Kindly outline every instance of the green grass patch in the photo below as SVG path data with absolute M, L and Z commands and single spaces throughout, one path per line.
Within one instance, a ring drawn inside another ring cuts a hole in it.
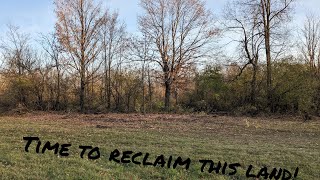
M 274 168 L 285 168 L 293 172 L 297 166 L 300 170 L 297 179 L 320 179 L 320 122 L 316 120 L 306 123 L 296 119 L 284 118 L 280 119 L 229 117 L 225 117 L 166 115 L 120 115 L 116 114 L 98 115 L 79 115 L 69 116 L 46 114 L 48 115 L 28 115 L 21 117 L 0 117 L 0 179 L 218 179 L 246 179 L 245 173 L 249 165 L 254 165 L 254 173 L 258 173 L 259 169 L 266 166 L 270 171 Z M 182 166 L 175 169 L 131 164 L 121 164 L 109 161 L 109 155 L 114 150 L 150 153 L 150 160 L 154 161 L 157 156 L 162 154 L 167 158 L 171 156 L 175 157 L 190 158 L 192 162 L 189 170 L 185 170 Z M 38 136 L 44 144 L 47 140 L 53 143 L 71 143 L 68 157 L 63 157 L 56 155 L 51 151 L 41 154 L 35 153 L 36 143 L 31 144 L 29 153 L 23 151 L 26 143 L 22 138 L 27 136 Z M 215 162 L 241 163 L 240 167 L 235 175 L 231 176 L 213 173 L 201 173 L 199 159 L 209 159 Z M 81 159 L 79 145 L 95 146 L 100 148 L 101 158 L 96 160 Z

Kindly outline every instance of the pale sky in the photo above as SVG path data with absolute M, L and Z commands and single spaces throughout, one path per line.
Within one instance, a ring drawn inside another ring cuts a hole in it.
M 54 29 L 55 18 L 53 0 L 6 0 L 2 2 L 0 8 L 0 36 L 3 36 L 6 31 L 6 24 L 10 23 L 19 26 L 23 32 L 28 33 L 34 36 L 38 33 L 47 33 L 53 31 Z M 103 2 L 111 9 L 119 11 L 121 19 L 127 24 L 128 31 L 133 33 L 137 31 L 137 23 L 136 16 L 141 13 L 141 9 L 139 7 L 139 0 L 104 0 Z M 297 3 L 295 5 L 295 13 L 294 17 L 293 25 L 298 27 L 302 26 L 304 17 L 307 12 L 313 12 L 320 15 L 320 0 L 297 0 Z M 228 0 L 206 0 L 207 4 L 207 7 L 213 11 L 215 15 L 219 15 L 222 11 L 223 7 Z

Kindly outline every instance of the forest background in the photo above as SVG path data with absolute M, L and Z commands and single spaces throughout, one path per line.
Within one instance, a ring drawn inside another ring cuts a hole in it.
M 28 4 L 22 3 L 6 2 L 1 20 L 0 67 L 0 112 L 17 111 L 77 111 L 89 113 L 122 112 L 126 113 L 135 112 L 147 113 L 162 112 L 187 113 L 197 112 L 212 113 L 224 113 L 250 115 L 279 113 L 320 115 L 320 21 L 317 11 L 317 1 L 269 0 L 202 1 L 198 0 L 160 0 L 154 1 L 146 0 L 125 2 L 117 1 L 100 2 L 91 0 L 65 1 L 56 0 Z M 16 9 L 16 15 L 10 16 L 12 8 Z

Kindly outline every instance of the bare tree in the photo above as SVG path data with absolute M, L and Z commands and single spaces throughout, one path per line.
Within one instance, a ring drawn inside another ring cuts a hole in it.
M 39 52 L 34 54 L 35 64 L 35 70 L 34 68 L 32 75 L 31 73 L 32 83 L 32 88 L 31 93 L 35 95 L 36 97 L 35 103 L 34 103 L 37 110 L 48 110 L 45 103 L 46 94 L 48 87 L 49 82 L 50 84 L 49 73 L 51 72 L 52 68 L 48 66 L 44 66 L 50 62 L 46 62 L 47 55 L 46 57 L 45 54 L 38 51 L 36 52 Z
M 250 64 L 252 67 L 252 74 L 250 96 L 250 103 L 255 106 L 256 98 L 257 75 L 258 69 L 258 64 L 260 56 L 260 52 L 263 46 L 263 34 L 261 31 L 261 25 L 258 18 L 259 14 L 259 8 L 254 6 L 249 11 L 242 0 L 237 0 L 239 1 L 234 1 L 226 6 L 224 17 L 225 17 L 226 23 L 227 31 L 231 32 L 233 36 L 232 40 L 238 43 L 238 47 L 240 51 L 240 58 L 246 61 L 244 66 L 240 68 L 239 74 L 235 77 L 238 78 Z M 235 33 L 238 36 L 234 36 Z
M 178 77 L 182 69 L 187 68 L 209 52 L 207 48 L 217 33 L 217 31 L 213 25 L 213 19 L 210 11 L 207 10 L 203 1 L 199 0 L 141 0 L 141 6 L 144 10 L 144 14 L 139 17 L 139 23 L 141 31 L 142 32 L 153 39 L 153 43 L 158 52 L 158 57 L 154 61 L 160 66 L 163 73 L 163 83 L 165 87 L 165 109 L 170 110 L 170 102 L 171 86 Z
M 130 59 L 134 62 L 136 61 L 141 63 L 141 79 L 142 99 L 142 111 L 145 115 L 146 111 L 145 105 L 146 103 L 146 90 L 145 92 L 146 76 L 148 75 L 148 81 L 150 78 L 150 74 L 148 74 L 150 70 L 149 69 L 149 64 L 152 60 L 154 56 L 154 51 L 152 48 L 151 44 L 151 40 L 148 36 L 144 35 L 142 36 L 144 37 L 137 37 L 132 39 L 130 45 L 131 53 L 129 53 Z M 150 92 L 150 86 L 148 89 L 149 89 Z M 149 99 L 150 101 L 150 97 L 149 95 Z
M 277 37 L 281 36 L 280 29 L 283 24 L 291 18 L 289 18 L 292 2 L 293 4 L 294 0 L 257 0 L 259 4 L 260 10 L 260 21 L 263 26 L 265 48 L 265 52 L 267 65 L 267 90 L 269 102 L 270 111 L 274 111 L 273 93 L 272 80 L 272 55 L 271 57 L 272 51 L 272 41 L 275 42 Z
M 29 35 L 20 32 L 19 27 L 9 24 L 8 26 L 7 39 L 2 42 L 0 48 L 1 46 L 2 53 L 6 64 L 8 68 L 6 71 L 9 74 L 14 76 L 17 84 L 18 103 L 25 106 L 27 102 L 26 97 L 26 91 L 23 84 L 23 80 L 27 74 L 30 74 L 33 69 L 35 64 L 34 55 L 30 45 Z
M 112 87 L 115 92 L 113 95 L 115 103 L 115 109 L 119 111 L 123 111 L 123 107 L 121 107 L 121 100 L 123 103 L 124 97 L 125 95 L 122 94 L 124 89 L 126 89 L 122 86 L 125 86 L 127 79 L 125 74 L 127 73 L 125 69 L 131 69 L 129 70 L 135 71 L 136 66 L 134 65 L 128 64 L 129 66 L 128 68 L 124 67 L 126 66 L 126 52 L 127 54 L 129 40 L 124 36 L 120 36 L 122 41 L 119 45 L 119 50 L 116 55 L 114 60 L 117 60 L 114 64 L 113 72 L 114 70 L 113 82 Z
M 42 36 L 40 42 L 43 48 L 49 57 L 50 57 L 51 61 L 48 68 L 54 68 L 56 72 L 56 95 L 54 105 L 54 109 L 56 110 L 60 110 L 60 106 L 61 88 L 62 68 L 63 64 L 62 59 L 62 49 L 58 41 L 56 34 L 50 34 L 46 36 Z
M 266 60 L 267 70 L 267 93 L 270 111 L 274 111 L 274 104 L 273 95 L 274 89 L 272 85 L 272 61 L 276 59 L 283 50 L 284 45 L 284 41 L 287 31 L 283 29 L 285 22 L 290 21 L 290 14 L 294 0 L 239 0 L 238 3 L 239 6 L 249 12 L 255 14 L 256 27 L 259 28 L 264 40 L 264 47 Z M 249 22 L 252 18 L 248 18 L 245 22 Z M 273 53 L 275 56 L 273 57 Z
M 86 76 L 87 71 L 92 63 L 94 63 L 101 49 L 100 47 L 99 40 L 101 29 L 106 19 L 106 14 L 101 8 L 101 4 L 95 5 L 93 0 L 55 0 L 56 9 L 55 10 L 57 17 L 56 28 L 56 32 L 60 43 L 66 52 L 67 51 L 70 57 L 70 63 L 68 63 L 71 67 L 75 69 L 80 78 L 80 96 L 79 94 L 80 108 L 82 112 L 84 110 L 86 82 L 87 74 Z M 92 71 L 92 75 L 96 70 L 98 69 Z
M 306 62 L 308 62 L 311 69 L 311 70 L 315 70 L 316 66 L 319 74 L 320 60 L 320 22 L 316 16 L 312 15 L 308 15 L 306 18 L 303 29 L 301 30 L 302 34 L 302 44 L 301 49 Z
M 301 37 L 300 46 L 302 54 L 306 63 L 308 63 L 311 71 L 311 76 L 313 76 L 317 74 L 316 78 L 316 82 L 320 82 L 319 81 L 320 75 L 320 21 L 318 17 L 313 14 L 307 14 L 305 22 L 303 27 L 301 30 Z M 319 83 L 317 83 L 314 98 L 313 97 L 314 104 L 316 108 L 317 113 L 319 113 L 320 111 L 320 87 Z M 305 114 L 308 115 L 307 111 Z
M 102 49 L 103 53 L 102 53 L 104 65 L 104 78 L 105 96 L 106 104 L 108 109 L 112 108 L 111 107 L 111 98 L 112 94 L 111 79 L 111 74 L 112 66 L 115 60 L 120 57 L 122 52 L 121 52 L 125 37 L 126 32 L 125 31 L 125 24 L 119 22 L 119 14 L 116 12 L 114 13 L 106 16 L 106 19 L 102 27 L 101 31 L 102 45 Z

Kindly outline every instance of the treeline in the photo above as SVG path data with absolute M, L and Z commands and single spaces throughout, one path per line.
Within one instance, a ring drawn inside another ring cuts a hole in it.
M 318 115 L 320 111 L 320 52 L 320 24 L 315 16 L 308 16 L 303 29 L 298 31 L 301 35 L 297 44 L 287 41 L 294 37 L 286 27 L 289 22 L 294 1 L 246 0 L 231 1 L 218 21 L 206 7 L 205 2 L 198 0 L 141 0 L 140 5 L 144 11 L 138 18 L 139 34 L 131 34 L 127 32 L 125 23 L 120 21 L 118 12 L 113 12 L 91 0 L 55 0 L 56 25 L 53 33 L 40 35 L 34 39 L 14 25 L 8 25 L 7 33 L 1 42 L 0 107 L 2 112 L 20 109 L 48 111 L 77 111 L 91 113 L 120 112 L 138 112 L 142 113 L 163 112 L 205 112 L 209 113 L 226 112 L 251 115 L 262 113 L 310 113 Z M 234 45 L 236 50 L 231 57 L 230 52 L 216 52 Z M 228 45 L 218 40 L 223 37 Z

